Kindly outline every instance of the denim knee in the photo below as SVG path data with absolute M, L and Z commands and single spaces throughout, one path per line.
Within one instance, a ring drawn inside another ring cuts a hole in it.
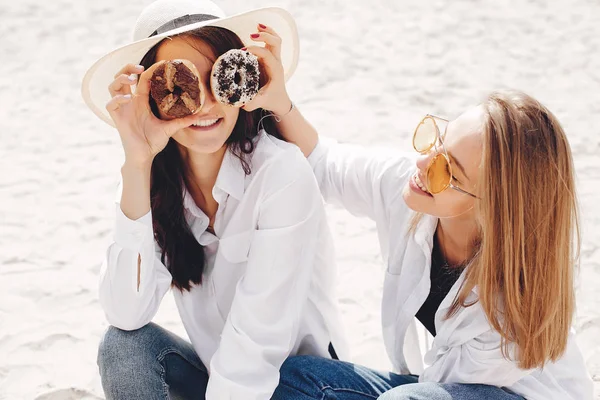
M 302 355 L 287 358 L 280 369 L 280 379 L 282 383 L 291 382 L 295 382 L 307 380 L 311 381 L 313 376 L 311 366 L 314 366 L 316 361 L 320 361 L 322 359 L 316 356 Z
M 319 359 L 313 356 L 300 355 L 287 358 L 280 368 L 280 382 L 270 400 L 289 400 L 322 398 L 320 387 L 316 381 L 316 377 L 312 372 L 312 364 Z M 314 397 L 316 393 L 320 397 Z
M 153 349 L 158 336 L 160 333 L 155 324 L 151 323 L 135 331 L 125 331 L 113 326 L 109 326 L 102 338 L 99 345 L 97 360 L 101 375 L 111 374 L 128 375 L 134 374 L 142 368 L 150 368 L 152 363 L 157 362 Z
M 165 333 L 156 325 L 151 323 L 135 331 L 126 331 L 110 326 L 102 337 L 99 347 L 97 360 L 103 389 L 107 400 L 118 399 L 163 399 L 168 398 L 168 388 L 164 381 L 164 369 L 159 360 L 158 356 L 166 342 Z
M 408 384 L 399 386 L 392 389 L 379 396 L 378 400 L 433 400 L 440 399 L 439 394 L 434 390 L 430 390 L 436 388 L 435 385 L 429 385 L 425 383 L 418 383 L 416 384 Z

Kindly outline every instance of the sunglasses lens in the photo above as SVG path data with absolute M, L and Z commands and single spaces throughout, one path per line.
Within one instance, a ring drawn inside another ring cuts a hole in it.
M 441 154 L 437 154 L 431 161 L 427 173 L 427 186 L 429 191 L 433 194 L 437 194 L 445 190 L 451 184 L 451 175 L 450 166 L 447 159 Z
M 416 150 L 420 152 L 424 152 L 428 150 L 435 144 L 436 140 L 436 128 L 434 120 L 430 117 L 426 117 L 419 125 L 416 130 L 413 139 L 413 145 Z

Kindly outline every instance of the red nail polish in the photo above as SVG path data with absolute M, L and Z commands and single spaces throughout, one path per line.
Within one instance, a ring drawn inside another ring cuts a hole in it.
M 251 36 L 251 38 L 255 39 L 259 37 L 260 35 L 257 33 L 249 35 Z
M 259 24 L 259 27 L 262 29 L 266 29 L 267 27 L 265 25 L 261 24 Z
M 248 48 L 244 47 L 240 50 L 246 51 L 247 49 Z

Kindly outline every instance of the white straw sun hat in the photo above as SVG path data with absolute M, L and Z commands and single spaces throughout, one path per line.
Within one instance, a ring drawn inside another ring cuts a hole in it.
M 133 32 L 133 42 L 116 49 L 96 61 L 84 76 L 82 84 L 82 96 L 88 107 L 101 119 L 114 127 L 114 123 L 105 107 L 111 98 L 108 87 L 120 69 L 129 63 L 138 64 L 146 53 L 156 44 L 166 38 L 207 26 L 212 26 L 225 28 L 237 34 L 247 47 L 258 44 L 250 40 L 250 34 L 257 32 L 257 24 L 263 24 L 274 29 L 282 39 L 281 57 L 286 81 L 291 77 L 297 66 L 299 49 L 298 33 L 294 20 L 288 12 L 280 8 L 263 8 L 228 17 L 224 13 L 218 6 L 209 0 L 157 0 L 145 8 L 137 19 Z

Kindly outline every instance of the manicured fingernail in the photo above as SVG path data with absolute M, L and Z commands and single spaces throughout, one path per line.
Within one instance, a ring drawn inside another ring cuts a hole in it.
M 136 77 L 134 76 L 130 76 L 128 77 L 129 81 L 134 82 L 136 81 Z
M 145 68 L 141 65 L 137 65 L 135 68 L 138 70 L 142 70 Z
M 129 99 L 133 96 L 130 94 L 126 94 L 128 95 L 124 95 L 123 98 L 125 99 Z
M 259 27 L 262 29 L 266 29 L 267 27 L 265 25 L 261 24 L 259 24 Z
M 247 51 L 247 47 L 244 47 L 240 50 Z
M 249 35 L 251 36 L 251 38 L 255 39 L 259 37 L 260 35 L 257 33 Z

